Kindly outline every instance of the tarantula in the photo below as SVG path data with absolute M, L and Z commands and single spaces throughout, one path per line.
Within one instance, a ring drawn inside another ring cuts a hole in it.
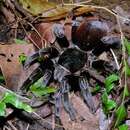
M 58 82 L 60 85 L 54 97 L 55 101 L 55 113 L 56 117 L 60 118 L 59 110 L 61 102 L 62 101 L 65 109 L 70 116 L 71 120 L 75 120 L 76 118 L 76 112 L 71 103 L 69 100 L 69 92 L 75 91 L 79 91 L 84 101 L 87 105 L 93 114 L 96 110 L 94 103 L 92 99 L 92 95 L 89 89 L 89 84 L 87 80 L 87 71 L 86 67 L 88 59 L 88 52 L 91 51 L 93 55 L 97 56 L 103 52 L 108 50 L 111 48 L 119 48 L 120 46 L 120 37 L 115 35 L 110 35 L 109 27 L 108 27 L 107 23 L 102 21 L 98 19 L 90 19 L 86 20 L 86 19 L 81 22 L 75 19 L 72 24 L 72 40 L 70 41 L 69 42 L 64 34 L 64 27 L 63 25 L 58 23 L 54 24 L 52 31 L 56 38 L 56 39 L 55 43 L 51 44 L 49 47 L 41 49 L 29 57 L 25 63 L 24 67 L 27 68 L 31 66 L 33 64 L 37 62 L 39 63 L 39 66 L 23 84 L 21 88 L 22 89 L 28 89 L 29 86 L 43 76 L 43 83 L 46 87 L 47 86 L 52 82 Z

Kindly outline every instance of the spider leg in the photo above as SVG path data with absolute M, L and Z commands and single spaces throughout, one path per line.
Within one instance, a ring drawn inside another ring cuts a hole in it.
M 65 37 L 65 33 L 64 26 L 62 24 L 58 23 L 57 23 L 53 25 L 53 32 L 56 37 L 56 39 L 58 43 L 61 48 L 65 48 L 69 46 L 69 42 L 66 36 Z
M 76 120 L 76 111 L 73 107 L 71 102 L 69 101 L 69 97 L 68 93 L 70 89 L 70 86 L 67 80 L 65 79 L 63 79 L 61 83 L 61 86 L 58 92 L 55 97 L 55 114 L 56 118 L 60 118 L 60 111 L 61 105 L 61 101 L 63 101 L 63 105 L 66 111 L 70 116 L 71 120 Z
M 42 62 L 46 59 L 49 59 L 57 57 L 59 53 L 56 48 L 51 47 L 49 48 L 45 48 L 41 49 L 30 56 L 28 57 L 25 63 L 24 67 L 27 68 L 28 68 L 32 65 L 37 62 L 41 63 Z
M 63 66 L 57 65 L 56 67 L 55 65 L 54 78 L 54 79 L 59 81 L 60 83 L 66 74 L 67 75 L 71 73 L 69 72 L 62 67 Z
M 92 96 L 89 90 L 89 86 L 87 81 L 86 80 L 86 79 L 81 77 L 80 79 L 79 77 L 79 85 L 81 90 L 81 94 L 83 97 L 85 102 L 93 114 L 94 112 L 95 114 L 96 109 L 94 103 L 92 99 Z
M 29 87 L 40 78 L 43 76 L 43 73 L 41 69 L 40 68 L 36 68 L 24 82 L 20 88 L 22 90 L 26 89 L 28 92 Z
M 60 117 L 60 113 L 61 107 L 62 96 L 61 89 L 59 91 L 55 96 L 55 115 L 54 113 L 55 117 L 55 123 L 61 126 L 62 124 Z M 54 130 L 60 129 L 60 128 L 56 126 Z M 62 130 L 62 129 L 61 128 L 61 130 Z
M 52 71 L 48 69 L 46 69 L 43 76 L 43 83 L 46 87 L 48 85 L 50 80 L 52 76 Z
M 30 74 L 30 76 L 26 79 L 28 80 L 25 80 L 20 89 L 22 90 L 26 89 L 27 92 L 29 88 L 29 87 L 39 79 L 43 76 L 43 83 L 46 87 L 49 83 L 52 75 L 52 71 L 48 69 L 46 69 L 43 73 L 43 71 L 40 67 L 36 69 Z
M 63 79 L 62 83 L 61 86 L 62 84 L 61 90 L 62 88 L 62 92 L 63 94 L 62 95 L 63 105 L 65 109 L 70 116 L 71 120 L 76 120 L 76 110 L 74 109 L 72 104 L 69 100 L 69 96 L 70 86 L 67 80 L 65 79 Z
M 55 98 L 55 114 L 56 118 L 60 118 L 60 114 L 61 104 L 62 94 L 60 90 L 59 91 L 56 95 Z

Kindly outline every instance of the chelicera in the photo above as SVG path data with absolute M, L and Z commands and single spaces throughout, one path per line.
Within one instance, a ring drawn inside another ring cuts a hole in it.
M 71 103 L 69 100 L 69 92 L 75 91 L 79 91 L 84 101 L 89 108 L 93 114 L 96 110 L 92 97 L 92 95 L 89 89 L 89 84 L 87 76 L 87 71 L 86 66 L 88 66 L 88 59 L 90 52 L 95 56 L 99 56 L 102 52 L 107 51 L 111 48 L 119 48 L 120 46 L 120 37 L 116 35 L 111 35 L 109 28 L 107 23 L 96 18 L 93 19 L 89 18 L 88 19 L 83 17 L 81 21 L 79 19 L 75 18 L 72 22 L 72 28 L 71 33 L 72 31 L 72 37 L 70 41 L 69 41 L 65 35 L 64 30 L 64 25 L 60 23 L 55 23 L 52 27 L 53 34 L 55 35 L 56 39 L 54 43 L 49 45 L 49 47 L 43 48 L 38 51 L 37 51 L 26 60 L 24 67 L 27 68 L 29 67 L 33 64 L 37 62 L 39 63 L 39 68 L 37 68 L 23 84 L 21 89 L 25 88 L 28 89 L 28 85 L 29 86 L 36 81 L 41 77 L 43 77 L 43 83 L 46 87 L 47 86 L 53 82 L 57 82 L 61 85 L 60 86 L 54 96 L 55 104 L 55 113 L 56 117 L 60 118 L 59 110 L 61 102 L 63 102 L 63 105 L 65 109 L 70 116 L 71 120 L 75 120 L 76 118 L 76 112 Z M 43 59 L 41 60 L 38 59 Z

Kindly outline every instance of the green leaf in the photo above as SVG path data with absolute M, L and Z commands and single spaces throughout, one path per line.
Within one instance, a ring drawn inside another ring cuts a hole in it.
M 23 53 L 19 55 L 19 62 L 24 65 L 25 61 L 27 60 L 27 56 Z
M 28 43 L 24 40 L 18 39 L 14 39 L 16 44 L 26 44 Z
M 125 37 L 124 40 L 124 44 L 127 51 L 128 55 L 130 55 L 130 43 Z
M 118 130 L 128 130 L 128 125 L 124 124 L 122 126 L 121 124 L 118 128 Z
M 108 98 L 108 96 L 107 92 L 104 92 L 101 99 L 102 99 L 103 107 L 104 112 L 107 113 L 111 110 L 115 108 L 117 105 L 115 101 Z
M 130 68 L 127 62 L 125 60 L 124 66 L 124 70 L 127 76 L 130 76 Z
M 107 93 L 111 93 L 110 92 L 114 87 L 115 86 L 113 82 L 112 84 L 111 84 L 107 87 L 106 88 Z
M 6 103 L 14 104 L 15 105 L 16 100 L 17 102 L 17 98 L 15 94 L 6 92 L 3 98 L 5 100 L 2 100 Z
M 40 97 L 44 95 L 45 95 L 56 92 L 56 89 L 53 87 L 47 87 L 43 85 L 42 79 L 41 77 L 38 81 L 33 84 L 30 88 L 31 92 L 36 96 Z
M 27 104 L 20 101 L 19 102 L 17 105 L 18 110 L 19 109 L 23 109 L 25 111 L 30 113 L 33 112 L 33 109 L 31 108 L 32 107 Z
M 112 90 L 114 86 L 113 82 L 118 81 L 119 80 L 119 76 L 115 75 L 117 74 L 113 74 L 109 76 L 108 76 L 105 81 L 105 86 L 108 93 Z
M 94 94 L 98 93 L 101 89 L 102 88 L 98 85 L 96 85 L 93 89 L 92 87 L 91 93 Z
M 20 101 L 15 94 L 6 92 L 4 97 L 2 98 L 4 99 L 3 102 L 11 104 L 15 107 L 19 109 L 22 109 L 28 112 L 32 112 L 33 111 L 31 107 L 27 104 Z
M 117 106 L 116 102 L 113 100 L 108 99 L 107 103 L 105 105 L 106 110 L 109 111 L 113 109 Z
M 4 102 L 0 102 L 0 116 L 5 116 L 6 112 L 5 114 L 6 107 L 6 104 Z
M 130 96 L 130 94 L 128 90 L 128 87 L 126 86 L 124 87 L 124 91 L 125 97 L 126 97 Z
M 101 98 L 102 100 L 103 105 L 104 104 L 107 103 L 108 99 L 108 94 L 105 92 L 104 92 Z
M 45 95 L 56 92 L 56 89 L 53 87 L 43 87 L 45 88 L 41 87 L 37 87 L 39 88 L 33 89 L 31 90 L 33 94 L 40 97 L 44 95 Z
M 119 106 L 115 113 L 116 117 L 116 121 L 115 125 L 116 127 L 122 123 L 122 121 L 124 121 L 127 116 L 127 111 L 124 105 L 120 105 L 122 106 Z

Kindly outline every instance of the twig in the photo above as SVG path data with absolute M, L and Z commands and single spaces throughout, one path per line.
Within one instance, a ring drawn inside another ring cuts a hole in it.
M 77 2 L 77 4 L 86 4 L 92 1 L 93 0 L 87 0 L 89 1 Z
M 78 3 L 71 4 L 69 3 L 64 3 L 64 5 L 68 6 L 72 6 L 72 5 L 76 6 L 80 6 L 83 7 L 81 6 L 86 7 L 91 8 L 89 7 L 97 9 L 101 9 L 105 10 L 110 13 L 116 17 L 117 17 L 124 20 L 130 21 L 130 19 L 124 17 L 117 14 L 109 9 L 105 7 L 99 6 L 90 5 L 86 5 Z
M 11 128 L 11 130 L 18 130 L 12 123 L 11 121 L 7 121 L 7 122 Z
M 30 124 L 28 122 L 26 129 L 24 130 L 29 130 L 29 128 Z
M 33 29 L 38 35 L 41 39 L 42 45 L 43 48 L 43 45 L 44 44 L 44 46 L 45 48 L 45 45 L 46 41 L 47 40 L 43 39 L 43 37 L 41 35 L 38 31 L 31 23 L 27 22 L 29 26 L 30 25 Z M 42 40 L 44 40 L 45 43 L 42 42 L 44 41 Z
M 116 56 L 113 50 L 111 48 L 110 50 L 111 52 L 115 61 L 117 68 L 118 71 L 120 69 L 120 65 L 119 64 Z
M 16 9 L 23 14 L 30 20 L 28 21 L 32 21 L 33 19 L 32 15 L 29 13 L 21 6 L 19 4 L 17 1 L 18 0 L 13 0 L 13 2 L 15 6 Z
M 30 36 L 29 38 L 34 45 L 39 49 L 40 49 L 40 48 Z M 26 34 L 27 36 L 28 34 L 25 28 L 21 22 L 20 23 L 23 29 Z
M 53 125 L 53 123 L 48 121 L 44 119 L 39 115 L 35 112 L 32 113 L 34 114 L 40 119 L 42 120 L 40 121 L 47 122 L 49 124 Z M 55 124 L 55 126 L 62 128 L 63 128 L 63 126 L 58 124 Z
M 123 62 L 124 62 L 124 66 L 126 66 L 126 64 L 125 64 L 126 52 L 125 52 L 125 45 L 124 45 L 124 35 L 123 35 L 123 32 L 121 27 L 120 18 L 118 17 L 118 14 L 116 18 L 117 18 L 117 22 L 119 27 L 120 33 L 121 34 L 121 44 L 122 44 L 122 56 L 123 56 Z M 126 74 L 126 70 L 124 71 L 124 78 L 125 80 L 124 80 L 124 89 L 126 90 L 126 87 L 127 87 L 127 74 Z M 123 94 L 122 103 L 124 103 L 124 100 L 125 100 L 125 94 Z M 122 84 L 121 85 L 123 87 Z M 125 68 L 127 68 L 125 67 Z M 122 83 L 122 82 L 121 82 Z
M 3 130 L 12 130 L 7 126 L 5 125 L 3 128 Z

